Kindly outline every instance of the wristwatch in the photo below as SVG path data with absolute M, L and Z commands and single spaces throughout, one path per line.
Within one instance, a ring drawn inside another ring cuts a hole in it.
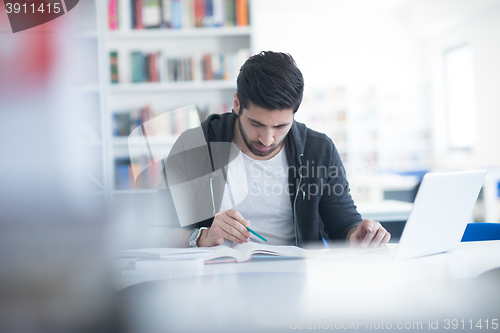
M 202 230 L 207 229 L 209 229 L 206 227 L 203 227 L 199 228 L 195 228 L 191 233 L 189 237 L 189 245 L 192 247 L 198 247 L 197 243 L 199 238 L 200 238 Z

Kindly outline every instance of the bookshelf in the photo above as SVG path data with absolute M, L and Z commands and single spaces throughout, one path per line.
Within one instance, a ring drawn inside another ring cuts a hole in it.
M 154 151 L 166 156 L 179 134 L 186 129 L 196 126 L 209 114 L 227 112 L 231 110 L 233 95 L 236 91 L 236 79 L 239 68 L 250 55 L 252 45 L 251 8 L 249 0 L 106 0 L 104 18 L 106 47 L 104 52 L 108 63 L 107 75 L 110 79 L 107 83 L 109 106 L 106 115 L 112 126 L 107 134 L 111 142 L 108 158 L 108 175 L 111 180 L 112 194 L 117 195 L 132 193 L 150 193 L 160 180 L 158 156 L 149 156 Z M 140 124 L 155 124 L 154 135 L 148 132 L 146 141 L 138 128 Z M 137 136 L 128 136 L 135 128 Z
M 107 61 L 104 56 L 105 45 L 104 36 L 105 31 L 101 18 L 104 8 L 101 1 L 97 0 L 81 1 L 74 9 L 67 13 L 67 20 L 72 23 L 71 29 L 71 42 L 73 46 L 69 51 L 74 62 L 77 66 L 72 66 L 71 99 L 71 111 L 79 123 L 78 130 L 78 149 L 82 156 L 77 179 L 81 181 L 83 189 L 86 194 L 107 197 L 110 192 L 110 184 L 107 172 L 108 166 L 107 152 L 108 138 L 107 132 L 108 124 L 106 115 L 107 103 L 107 72 L 104 71 Z

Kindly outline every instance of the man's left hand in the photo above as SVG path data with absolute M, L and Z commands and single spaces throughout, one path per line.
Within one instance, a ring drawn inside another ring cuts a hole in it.
M 370 219 L 364 219 L 358 226 L 352 229 L 349 233 L 347 237 L 351 247 L 358 246 L 365 247 L 369 246 L 376 247 L 386 245 L 389 241 L 391 236 L 389 232 L 378 222 Z

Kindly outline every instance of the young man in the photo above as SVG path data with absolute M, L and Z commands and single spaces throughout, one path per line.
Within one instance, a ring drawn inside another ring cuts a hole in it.
M 185 229 L 177 229 L 169 234 L 171 246 L 209 247 L 219 245 L 228 240 L 241 243 L 250 241 L 251 233 L 245 228 L 250 226 L 273 244 L 302 246 L 307 243 L 321 241 L 322 237 L 333 241 L 346 240 L 352 245 L 377 246 L 388 242 L 391 236 L 379 223 L 368 219 L 362 221 L 350 195 L 344 168 L 333 142 L 325 135 L 314 131 L 293 119 L 301 103 L 303 94 L 303 76 L 290 55 L 272 52 L 262 52 L 249 58 L 241 68 L 237 81 L 237 91 L 234 95 L 233 113 L 210 116 L 198 130 L 185 132 L 175 144 L 166 166 L 168 182 L 177 213 Z

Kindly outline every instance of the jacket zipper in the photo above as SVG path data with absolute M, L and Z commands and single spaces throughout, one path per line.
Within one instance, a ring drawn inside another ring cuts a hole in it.
M 299 182 L 297 188 L 295 197 L 294 201 L 293 210 L 293 217 L 295 236 L 295 241 L 297 247 L 298 245 L 297 229 L 296 212 L 296 203 L 299 192 L 302 179 L 302 172 L 300 171 L 299 178 Z M 299 171 L 300 169 L 301 170 L 303 154 L 300 154 L 299 161 Z

